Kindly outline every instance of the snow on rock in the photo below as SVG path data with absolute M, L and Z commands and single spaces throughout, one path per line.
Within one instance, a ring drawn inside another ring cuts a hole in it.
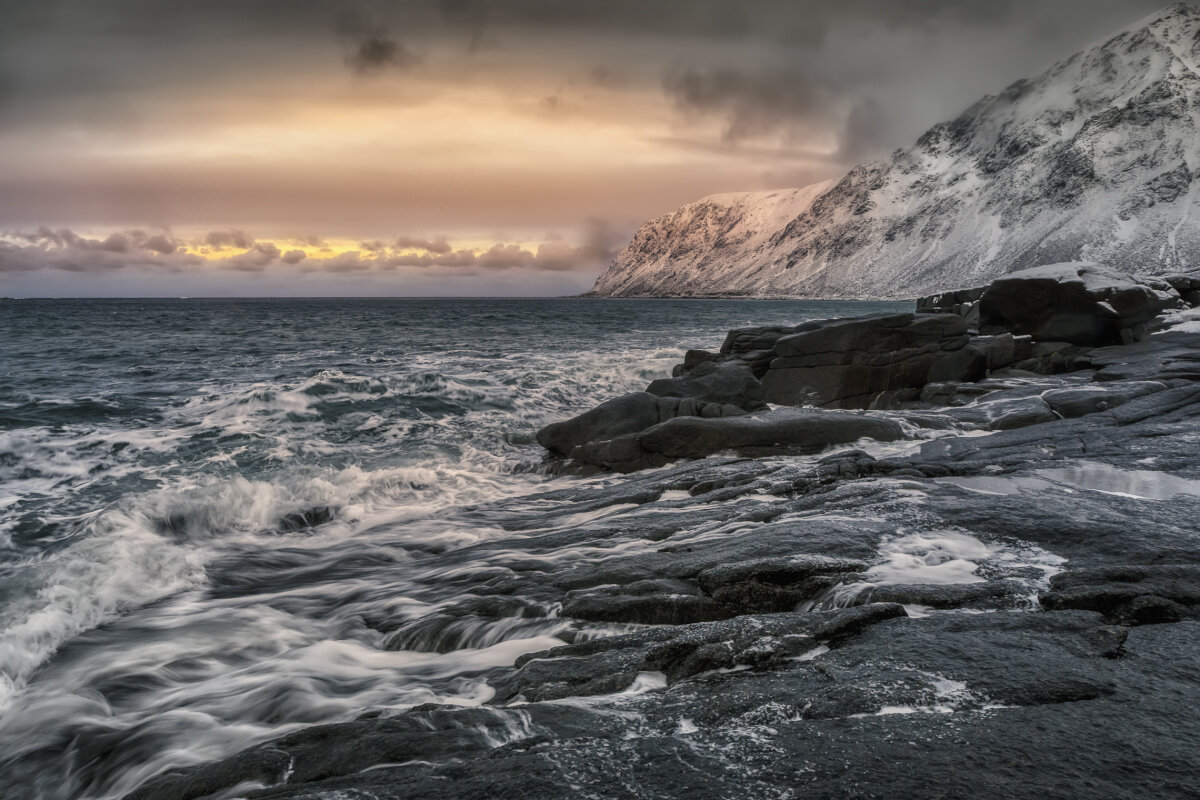
M 1052 262 L 1099 261 L 1130 274 L 1163 274 L 1200 269 L 1200 226 L 1191 224 L 1199 198 L 1194 174 L 1200 167 L 1200 11 L 1180 2 L 1141 21 L 1101 44 L 1074 55 L 1035 78 L 1018 81 L 996 95 L 983 98 L 956 119 L 932 127 L 910 148 L 896 151 L 888 161 L 860 164 L 841 179 L 800 189 L 710 196 L 645 224 L 587 294 L 605 296 L 713 296 L 909 297 L 955 286 L 979 286 L 1009 272 Z

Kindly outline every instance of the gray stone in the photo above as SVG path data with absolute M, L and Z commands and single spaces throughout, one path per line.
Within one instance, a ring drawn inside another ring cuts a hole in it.
M 800 603 L 841 582 L 848 573 L 859 573 L 866 569 L 866 564 L 858 561 L 811 555 L 801 555 L 782 558 L 764 558 L 716 566 L 703 571 L 697 576 L 698 586 L 717 601 L 741 614 L 792 611 Z
M 592 621 L 676 625 L 723 619 L 733 616 L 732 612 L 715 599 L 703 596 L 680 594 L 632 595 L 590 594 L 572 598 L 564 604 L 562 611 L 563 616 Z
M 981 330 L 998 327 L 1016 334 L 1028 334 L 1040 341 L 1054 340 L 1086 347 L 1122 343 L 1122 330 L 1126 330 L 1125 338 L 1135 338 L 1145 330 L 1137 328 L 1156 316 L 1164 308 L 1165 298 L 1149 285 L 1095 262 L 1071 262 L 1037 267 L 1013 273 L 993 282 L 979 300 Z
M 901 390 L 918 390 L 927 383 L 930 368 L 946 354 L 964 348 L 968 340 L 966 323 L 956 314 L 890 314 L 808 323 L 799 327 L 796 333 L 780 338 L 774 346 L 780 357 L 773 361 L 763 380 L 767 401 L 779 404 L 845 408 L 867 408 L 882 394 Z
M 625 471 L 637 470 L 683 458 L 695 459 L 726 451 L 757 455 L 772 453 L 805 453 L 816 452 L 832 444 L 851 442 L 863 438 L 890 441 L 904 438 L 903 428 L 895 420 L 858 413 L 820 410 L 780 409 L 758 415 L 710 419 L 695 417 L 677 417 L 638 433 L 603 441 L 580 444 L 570 452 L 571 458 L 579 462 Z
M 1051 390 L 1041 396 L 1054 412 L 1063 417 L 1077 417 L 1108 410 L 1123 404 L 1137 397 L 1165 390 L 1166 384 L 1155 381 L 1143 381 L 1139 382 L 1116 382 L 1093 384 L 1083 386 Z
M 756 411 L 766 407 L 762 385 L 747 366 L 737 363 L 714 363 L 710 361 L 698 364 L 683 376 L 656 380 L 650 383 L 646 391 L 661 397 L 690 398 L 702 403 L 721 405 L 733 405 L 746 411 Z
M 986 378 L 988 370 L 988 357 L 985 352 L 972 346 L 968 346 L 960 350 L 945 354 L 931 364 L 926 375 L 926 382 L 974 382 Z
M 540 445 L 556 454 L 567 455 L 576 447 L 586 442 L 611 439 L 624 434 L 640 431 L 660 422 L 659 399 L 656 395 L 645 392 L 629 394 L 607 401 L 572 419 L 548 425 L 538 432 L 537 440 Z

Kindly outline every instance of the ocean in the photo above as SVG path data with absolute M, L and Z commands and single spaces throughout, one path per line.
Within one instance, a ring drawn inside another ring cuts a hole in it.
M 488 625 L 448 619 L 443 629 L 398 635 L 405 623 L 460 598 L 475 583 L 504 572 L 486 543 L 514 535 L 503 509 L 554 508 L 554 489 L 622 477 L 554 475 L 533 437 L 538 427 L 668 375 L 688 347 L 717 349 L 729 328 L 906 309 L 910 304 L 816 301 L 493 299 L 160 299 L 0 301 L 0 775 L 19 798 L 117 798 L 165 769 L 210 761 L 303 726 L 400 712 L 418 703 L 483 704 L 491 697 L 488 672 L 511 665 L 518 655 L 558 644 L 555 614 Z

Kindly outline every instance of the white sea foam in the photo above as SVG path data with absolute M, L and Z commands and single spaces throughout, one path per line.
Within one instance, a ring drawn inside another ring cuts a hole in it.
M 193 548 L 165 543 L 160 536 L 126 520 L 104 518 L 97 526 L 99 531 L 67 549 L 22 566 L 29 593 L 14 598 L 0 613 L 0 713 L 30 674 L 68 638 L 96 626 L 127 609 L 140 606 L 203 583 L 203 556 Z
M 957 584 L 981 582 L 985 579 L 976 574 L 980 562 L 990 557 L 999 547 L 985 543 L 973 536 L 955 531 L 939 531 L 914 533 L 886 540 L 881 546 L 880 554 L 884 561 L 870 568 L 866 574 L 869 581 L 876 583 L 933 584 Z

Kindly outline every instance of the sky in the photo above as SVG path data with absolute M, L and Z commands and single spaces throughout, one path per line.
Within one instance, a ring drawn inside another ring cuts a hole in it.
M 588 288 L 642 222 L 711 193 L 800 186 L 840 175 L 852 166 L 910 144 L 926 129 L 1019 78 L 1033 74 L 1166 4 L 1161 0 L 347 0 L 0 0 L 0 296 L 539 296 L 573 294 Z

